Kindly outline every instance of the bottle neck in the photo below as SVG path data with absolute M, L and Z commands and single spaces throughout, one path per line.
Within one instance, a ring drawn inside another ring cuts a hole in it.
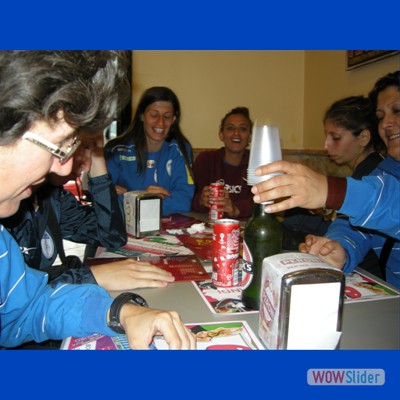
M 253 217 L 266 215 L 267 213 L 265 211 L 265 204 L 255 203 L 253 205 Z

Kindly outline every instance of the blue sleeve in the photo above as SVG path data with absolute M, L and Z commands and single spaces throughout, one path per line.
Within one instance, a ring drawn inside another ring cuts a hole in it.
M 82 337 L 95 333 L 100 333 L 108 335 L 116 335 L 106 324 L 107 312 L 113 300 L 105 290 L 95 285 L 58 285 L 53 288 L 47 285 L 47 274 L 27 267 L 17 244 L 3 226 L 0 227 L 0 346 L 9 347 L 14 347 L 31 340 L 39 342 L 49 339 L 62 339 L 69 336 Z
M 371 247 L 372 237 L 368 232 L 353 228 L 347 219 L 338 218 L 331 223 L 325 235 L 325 237 L 338 241 L 346 251 L 347 260 L 343 268 L 344 273 L 348 273 L 354 270 L 364 259 Z
M 124 245 L 127 239 L 124 216 L 115 188 L 108 174 L 89 179 L 89 191 L 92 196 L 92 205 L 82 205 L 67 191 L 61 191 L 58 200 L 60 203 L 60 227 L 63 238 L 74 242 L 98 245 L 108 248 L 118 248 Z
M 366 228 L 373 229 L 393 237 L 400 239 L 400 184 L 399 179 L 392 175 L 386 174 L 382 174 L 378 176 L 367 176 L 359 180 L 351 178 L 347 178 L 347 189 L 345 199 L 342 206 L 338 211 L 348 216 L 350 221 L 351 225 Z
M 171 181 L 169 189 L 171 196 L 164 199 L 162 204 L 163 214 L 164 215 L 181 212 L 189 212 L 191 209 L 192 198 L 193 198 L 195 188 L 193 180 L 186 165 L 182 154 L 178 151 L 176 151 L 172 160 L 171 167 Z
M 118 156 L 111 150 L 113 149 L 108 149 L 105 153 L 106 166 L 109 173 L 111 177 L 113 183 L 117 185 L 119 184 L 120 164 Z

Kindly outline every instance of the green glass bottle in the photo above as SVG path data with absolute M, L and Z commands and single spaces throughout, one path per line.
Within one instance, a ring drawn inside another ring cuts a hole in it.
M 280 253 L 282 250 L 282 229 L 279 222 L 274 214 L 269 214 L 264 211 L 265 204 L 257 204 L 255 203 L 253 207 L 253 214 L 246 224 L 244 231 L 243 257 L 244 261 L 242 275 L 243 288 L 242 295 L 242 301 L 245 307 L 252 309 L 258 310 L 259 306 L 262 272 L 262 265 L 264 258 Z

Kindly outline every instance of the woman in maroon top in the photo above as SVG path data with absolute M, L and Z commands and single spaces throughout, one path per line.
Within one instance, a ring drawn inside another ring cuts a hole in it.
M 249 110 L 245 107 L 237 107 L 228 112 L 222 120 L 219 129 L 219 137 L 225 146 L 215 151 L 206 151 L 199 154 L 196 159 L 193 167 L 196 189 L 192 204 L 192 210 L 202 212 L 208 212 L 209 208 L 210 184 L 220 180 L 224 181 L 224 192 L 225 196 L 220 198 L 215 201 L 223 206 L 224 216 L 238 218 L 251 216 L 253 204 L 253 196 L 250 189 L 246 182 L 249 153 L 247 148 L 251 136 L 252 122 L 249 115 Z

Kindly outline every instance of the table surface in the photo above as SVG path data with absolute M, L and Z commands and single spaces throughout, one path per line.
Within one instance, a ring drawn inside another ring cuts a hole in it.
M 339 345 L 339 349 L 400 349 L 400 297 L 392 297 L 387 299 L 349 303 L 345 303 L 343 307 L 342 326 L 342 334 Z M 135 292 L 145 297 L 150 307 L 159 309 L 174 310 L 178 312 L 185 323 L 200 323 L 218 321 L 232 321 L 243 320 L 247 321 L 255 333 L 258 334 L 258 313 L 246 314 L 215 314 L 211 312 L 192 282 L 175 282 L 164 288 L 156 288 L 136 289 Z M 194 216 L 199 219 L 206 220 L 201 214 L 191 213 L 186 215 Z M 113 297 L 117 296 L 120 292 L 115 291 L 110 293 Z M 371 276 L 368 272 L 362 271 L 363 274 Z M 374 280 L 380 280 L 374 276 Z

